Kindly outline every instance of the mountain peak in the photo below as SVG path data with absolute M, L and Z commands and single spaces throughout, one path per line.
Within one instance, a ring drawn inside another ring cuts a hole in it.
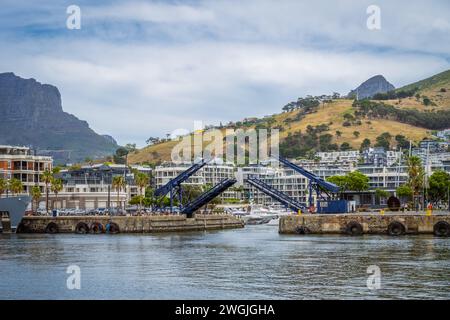
M 6 73 L 0 73 L 0 111 L 2 115 L 0 119 L 0 144 L 23 145 L 33 145 L 40 154 L 49 154 L 54 156 L 56 162 L 70 162 L 82 160 L 86 157 L 96 158 L 111 154 L 118 147 L 114 139 L 102 137 L 90 129 L 87 122 L 63 111 L 60 92 L 57 87 L 49 84 L 43 84 L 33 79 L 24 79 L 11 72 Z
M 350 97 L 358 97 L 358 99 L 362 99 L 369 98 L 378 93 L 385 93 L 394 90 L 395 88 L 391 83 L 387 81 L 383 75 L 375 75 L 364 82 L 355 89 L 351 91 L 348 95 Z

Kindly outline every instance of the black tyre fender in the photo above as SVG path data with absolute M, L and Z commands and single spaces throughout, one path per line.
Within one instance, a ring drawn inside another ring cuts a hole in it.
M 102 233 L 104 229 L 102 224 L 98 222 L 93 222 L 95 223 L 92 223 L 89 229 L 90 233 L 97 234 L 98 234 Z
M 311 233 L 309 228 L 304 226 L 297 226 L 295 230 L 297 234 L 307 234 Z
M 106 226 L 106 233 L 113 234 L 115 234 L 120 233 L 120 229 L 118 225 L 117 224 L 113 222 L 109 222 Z
M 45 231 L 45 233 L 54 234 L 58 233 L 59 232 L 59 228 L 57 224 L 53 222 L 51 222 L 46 226 Z
M 363 233 L 363 228 L 361 224 L 359 222 L 355 221 L 351 221 L 346 225 L 345 232 L 346 234 L 354 236 L 362 235 Z
M 434 225 L 433 230 L 433 232 L 435 236 L 442 237 L 449 237 L 450 235 L 450 225 L 448 222 L 444 221 L 439 221 Z
M 76 226 L 75 229 L 75 233 L 80 234 L 84 234 L 88 233 L 90 229 L 89 228 L 87 224 L 83 222 L 79 222 Z
M 388 229 L 387 231 L 389 236 L 398 236 L 403 235 L 406 233 L 406 229 L 402 222 L 397 221 L 393 221 L 388 225 Z

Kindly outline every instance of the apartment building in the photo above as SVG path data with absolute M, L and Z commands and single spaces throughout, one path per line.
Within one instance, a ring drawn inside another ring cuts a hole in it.
M 51 157 L 34 155 L 31 149 L 27 147 L 0 145 L 0 177 L 8 180 L 14 178 L 20 180 L 23 185 L 23 192 L 28 194 L 33 186 L 39 186 L 43 193 L 45 184 L 42 181 L 41 177 L 45 170 L 52 170 L 53 160 Z
M 336 162 L 356 163 L 359 161 L 360 155 L 360 151 L 358 150 L 351 150 L 349 151 L 345 151 L 323 152 L 319 152 L 315 155 L 320 158 L 320 162 L 323 163 L 338 163 Z
M 375 190 L 376 189 L 382 189 L 393 192 L 395 191 L 397 187 L 406 183 L 408 179 L 407 166 L 380 167 L 371 165 L 360 165 L 356 169 L 365 175 L 369 178 L 369 189 Z
M 88 210 L 90 209 L 110 207 L 126 207 L 129 201 L 132 197 L 140 194 L 139 188 L 135 185 L 133 172 L 127 166 L 119 164 L 98 164 L 90 166 L 84 166 L 78 169 L 72 170 L 63 170 L 57 175 L 63 182 L 63 190 L 56 195 L 51 193 L 49 199 L 52 208 L 71 208 Z M 126 183 L 125 188 L 118 191 L 112 187 L 112 182 L 115 176 L 123 176 Z M 132 166 L 131 168 L 150 175 L 151 173 L 151 168 L 139 166 Z M 141 192 L 145 194 L 145 187 Z

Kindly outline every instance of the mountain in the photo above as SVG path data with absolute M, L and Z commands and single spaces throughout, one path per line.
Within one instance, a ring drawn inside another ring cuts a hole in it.
M 396 88 L 390 83 L 381 75 L 377 75 L 365 81 L 359 86 L 348 94 L 348 97 L 356 97 L 359 99 L 371 98 L 378 93 L 385 93 L 391 91 Z
M 118 148 L 117 144 L 112 137 L 104 137 L 94 132 L 89 126 L 87 122 L 79 119 L 73 115 L 63 111 L 60 92 L 56 87 L 48 84 L 42 84 L 33 79 L 24 79 L 12 73 L 0 73 L 0 131 L 0 144 L 31 146 L 39 155 L 53 155 L 56 163 L 75 162 L 81 161 L 88 157 L 97 158 L 112 154 Z
M 250 121 L 242 121 L 227 125 L 226 127 L 247 129 L 263 126 L 280 129 L 280 150 L 283 156 L 300 157 L 302 152 L 299 148 L 304 142 L 313 140 L 311 135 L 306 136 L 307 132 L 316 131 L 317 141 L 324 141 L 330 146 L 337 145 L 340 151 L 346 143 L 353 149 L 359 149 L 364 139 L 370 139 L 372 147 L 377 142 L 377 138 L 387 132 L 391 135 L 390 146 L 397 146 L 400 142 L 395 139 L 396 135 L 403 136 L 403 143 L 411 141 L 415 143 L 431 136 L 436 125 L 442 126 L 450 117 L 450 70 L 400 88 L 394 91 L 412 91 L 405 97 L 381 100 L 363 100 L 356 103 L 351 99 L 338 99 L 322 98 L 322 102 L 309 110 L 293 102 L 288 104 L 298 107 L 267 117 Z M 176 145 L 178 141 L 167 141 L 149 146 L 131 153 L 128 157 L 129 163 L 156 163 L 170 160 L 172 148 Z M 372 113 L 368 116 L 360 109 L 360 104 L 365 104 Z M 425 98 L 431 99 L 431 104 L 424 103 Z M 283 153 L 285 149 L 291 153 Z M 450 120 L 447 127 L 450 128 Z

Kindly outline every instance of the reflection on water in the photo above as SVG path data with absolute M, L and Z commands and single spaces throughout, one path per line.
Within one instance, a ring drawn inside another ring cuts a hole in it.
M 177 234 L 135 235 L 0 235 L 0 298 L 5 299 L 237 299 L 352 299 L 373 298 L 379 299 L 396 298 L 450 298 L 450 240 L 431 236 L 411 236 L 395 238 L 379 236 L 350 237 L 344 236 L 297 236 L 279 235 L 275 226 L 249 226 L 244 229 Z M 67 267 L 74 264 L 81 267 L 81 290 L 70 290 L 66 289 Z M 369 265 L 378 265 L 382 271 L 381 290 L 369 290 L 366 285 L 368 275 L 366 271 Z

